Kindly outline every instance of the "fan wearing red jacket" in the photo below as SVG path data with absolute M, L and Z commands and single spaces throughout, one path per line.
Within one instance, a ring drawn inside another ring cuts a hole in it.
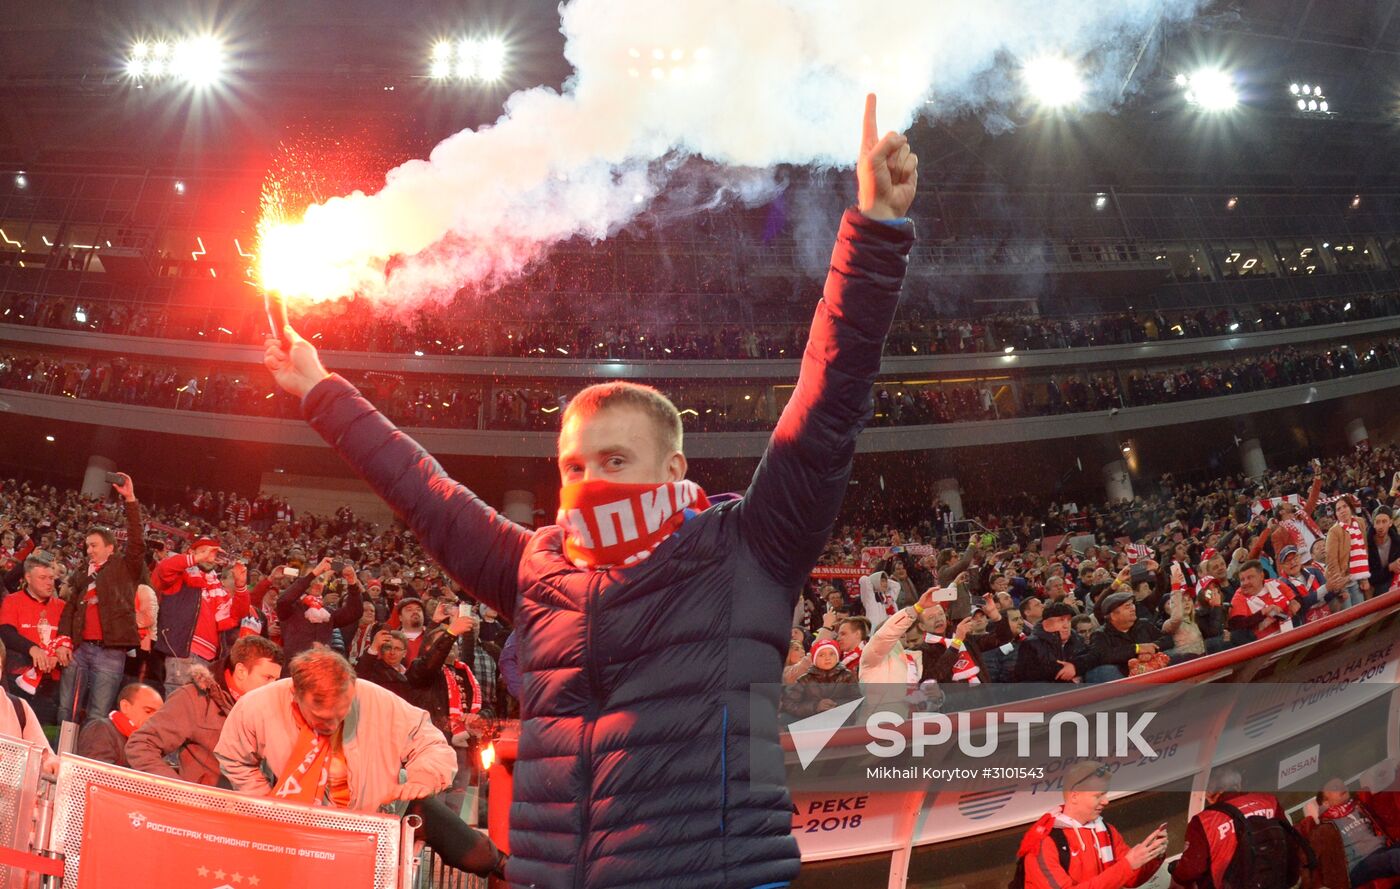
M 1227 870 L 1236 853 L 1238 842 L 1233 819 L 1227 813 L 1206 809 L 1192 818 L 1187 828 L 1185 849 L 1173 869 L 1173 881 L 1182 886 L 1224 886 Z M 1244 818 L 1261 817 L 1273 819 L 1285 817 L 1283 808 L 1275 796 L 1267 793 L 1242 793 L 1242 779 L 1238 771 L 1224 769 L 1211 775 L 1206 801 L 1207 806 L 1222 803 L 1235 807 Z
M 1102 813 L 1107 804 L 1109 767 L 1095 761 L 1086 761 L 1067 769 L 1064 780 L 1064 804 L 1037 821 L 1023 839 L 1017 855 L 1024 868 L 1024 885 L 1029 889 L 1125 889 L 1145 884 L 1160 867 L 1167 845 L 1165 824 L 1158 828 L 1138 845 L 1129 847 L 1119 832 L 1103 820 Z M 1067 846 L 1067 864 L 1063 863 L 1063 846 Z
M 166 655 L 165 695 L 167 699 L 190 680 L 195 665 L 208 669 L 233 640 L 224 638 L 225 631 L 237 628 L 249 609 L 249 592 L 246 587 L 247 566 L 236 562 L 231 569 L 235 587 L 232 593 L 225 588 L 217 566 L 217 558 L 222 550 L 217 539 L 202 537 L 193 541 L 187 553 L 173 555 L 156 564 L 151 572 L 152 585 L 162 596 L 157 650 Z

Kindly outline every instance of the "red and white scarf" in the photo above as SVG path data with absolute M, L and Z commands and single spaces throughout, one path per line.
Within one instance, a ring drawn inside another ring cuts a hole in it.
M 555 521 L 565 530 L 564 554 L 573 564 L 584 570 L 634 565 L 646 559 L 658 545 L 681 527 L 688 513 L 702 511 L 710 506 L 704 491 L 693 482 L 686 480 L 661 484 L 627 484 L 596 480 L 565 485 L 560 491 L 560 508 Z
M 1053 826 L 1063 829 L 1070 829 L 1082 831 L 1087 830 L 1092 832 L 1098 858 L 1102 865 L 1111 865 L 1115 859 L 1112 834 L 1101 816 L 1088 823 L 1081 823 L 1065 814 L 1062 805 L 1053 821 Z
M 1345 526 L 1349 539 L 1349 553 L 1348 574 L 1353 580 L 1368 579 L 1370 573 L 1368 551 L 1364 535 L 1359 522 L 1354 518 L 1347 522 Z
M 14 678 L 18 687 L 31 696 L 36 694 L 45 674 L 41 674 L 35 666 L 31 666 Z M 64 647 L 72 649 L 73 645 L 71 637 L 54 634 L 47 644 L 39 643 L 48 657 L 55 657 L 59 648 Z M 57 667 L 46 675 L 56 680 L 61 678 L 61 670 Z
M 1329 821 L 1349 817 L 1356 809 L 1358 804 L 1357 800 L 1353 798 L 1343 803 L 1329 807 L 1320 813 L 1320 820 Z
M 929 644 L 935 644 L 957 648 L 959 653 L 952 670 L 952 679 L 956 682 L 966 682 L 970 685 L 978 685 L 982 683 L 979 677 L 980 668 L 963 643 L 954 644 L 954 640 L 934 633 L 926 633 L 923 640 Z
M 325 609 L 322 597 L 318 595 L 308 594 L 301 597 L 300 601 L 305 607 L 304 617 L 308 622 L 313 624 L 328 623 L 331 619 L 330 613 Z
M 448 694 L 448 704 L 449 726 L 452 735 L 455 736 L 467 730 L 467 715 L 478 714 L 482 706 L 482 696 L 479 684 L 470 668 L 463 661 L 457 661 L 452 665 L 443 667 Z M 466 677 L 471 689 L 471 701 L 469 709 L 464 712 L 463 705 L 464 695 L 461 683 L 461 676 Z
M 132 734 L 136 729 L 129 718 L 118 710 L 114 710 L 109 713 L 109 718 L 123 738 L 130 738 Z
M 863 645 L 861 645 L 841 657 L 840 663 L 853 671 L 858 671 L 859 666 L 863 650 Z

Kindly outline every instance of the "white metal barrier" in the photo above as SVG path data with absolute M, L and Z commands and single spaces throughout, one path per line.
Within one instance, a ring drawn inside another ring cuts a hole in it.
M 0 736 L 0 845 L 23 852 L 34 852 L 39 845 L 36 840 L 42 832 L 43 826 L 39 803 L 40 776 L 45 748 L 13 738 Z M 0 889 L 28 889 L 37 884 L 37 880 L 31 880 L 28 872 L 15 868 L 0 866 Z

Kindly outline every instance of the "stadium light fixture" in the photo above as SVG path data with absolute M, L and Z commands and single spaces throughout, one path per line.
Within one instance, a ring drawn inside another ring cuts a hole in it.
M 1108 194 L 1100 192 L 1096 194 L 1094 202 L 1094 209 L 1097 211 L 1102 211 L 1107 208 L 1109 201 Z
M 186 183 L 182 180 L 176 180 L 173 185 L 174 191 L 178 194 L 183 196 L 186 192 Z
M 52 435 L 46 435 L 45 440 L 50 443 L 54 443 L 56 438 Z
M 497 82 L 503 78 L 508 68 L 509 48 L 504 38 L 496 35 L 483 38 L 463 38 L 455 40 L 442 39 L 435 42 L 430 50 L 429 65 L 429 76 L 436 80 L 445 81 L 453 79 L 457 81 L 485 84 Z
M 1184 97 L 1187 103 L 1205 112 L 1216 113 L 1232 110 L 1238 105 L 1239 99 L 1232 74 L 1219 68 L 1202 68 L 1188 75 L 1178 75 L 1175 82 L 1184 89 Z
M 1238 204 L 1239 200 L 1237 196 L 1232 195 L 1227 199 L 1226 206 L 1227 211 L 1232 211 Z
M 180 40 L 174 47 L 169 73 L 191 86 L 200 87 L 212 86 L 221 79 L 223 68 L 223 50 L 220 42 L 208 34 Z
M 1351 209 L 1358 209 L 1361 204 L 1361 197 L 1359 194 L 1355 194 L 1351 200 L 1350 205 Z
M 84 309 L 79 307 L 74 310 L 74 320 L 80 324 L 87 324 L 87 315 Z
M 1321 85 L 1312 83 L 1292 83 L 1289 87 L 1290 95 L 1296 97 L 1294 103 L 1297 111 L 1304 113 L 1318 113 L 1325 114 L 1330 113 L 1330 106 Z
M 131 46 L 125 59 L 124 68 L 127 75 L 141 86 L 147 81 L 162 81 L 181 84 L 196 88 L 206 88 L 216 85 L 222 78 L 224 70 L 224 47 L 218 38 L 210 34 L 196 34 L 161 39 L 151 43 L 139 41 Z
M 14 184 L 17 190 L 26 190 L 29 183 L 26 175 L 22 170 L 14 176 Z
M 1075 104 L 1082 98 L 1085 88 L 1082 78 L 1075 63 L 1061 56 L 1042 56 L 1031 60 L 1023 66 L 1022 77 L 1033 100 L 1042 107 L 1048 109 L 1064 108 Z

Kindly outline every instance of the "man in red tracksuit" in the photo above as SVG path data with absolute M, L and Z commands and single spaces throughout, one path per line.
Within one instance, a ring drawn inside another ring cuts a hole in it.
M 1191 819 L 1186 835 L 1186 845 L 1173 870 L 1173 881 L 1185 887 L 1197 885 L 1223 886 L 1228 867 L 1235 855 L 1238 843 L 1233 819 L 1224 812 L 1204 810 Z M 1241 793 L 1242 780 L 1238 772 L 1227 769 L 1212 774 L 1206 797 L 1207 806 L 1223 802 L 1237 809 L 1244 818 L 1261 817 L 1273 819 L 1283 816 L 1284 811 L 1277 798 L 1269 793 Z
M 1077 764 L 1066 771 L 1064 779 L 1064 805 L 1043 816 L 1030 830 L 1022 841 L 1017 855 L 1023 862 L 1026 889 L 1125 889 L 1145 884 L 1160 866 L 1168 842 L 1164 824 L 1137 845 L 1130 848 L 1119 832 L 1102 820 L 1102 813 L 1107 803 L 1109 768 L 1098 762 L 1088 761 Z M 1068 864 L 1062 864 L 1061 846 L 1056 831 L 1068 848 Z

